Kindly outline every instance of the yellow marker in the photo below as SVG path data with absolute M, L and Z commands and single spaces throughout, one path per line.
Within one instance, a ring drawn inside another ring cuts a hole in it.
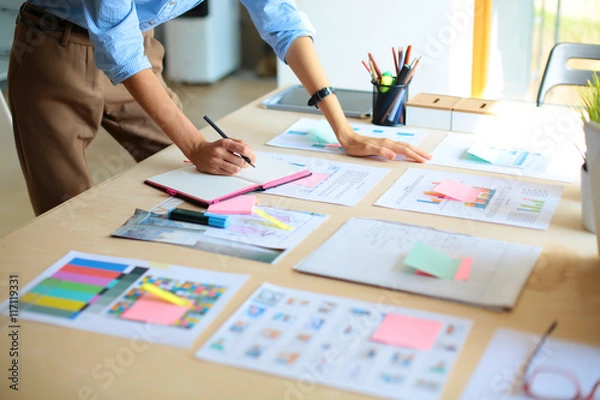
M 154 285 L 147 283 L 140 285 L 141 289 L 153 294 L 162 299 L 175 305 L 189 307 L 193 304 L 192 300 L 185 299 L 178 296 L 166 290 L 160 288 Z
M 285 230 L 289 230 L 293 229 L 292 227 L 286 224 L 271 216 L 262 210 L 257 208 L 254 208 L 254 213 L 266 219 L 276 226 L 277 228 Z

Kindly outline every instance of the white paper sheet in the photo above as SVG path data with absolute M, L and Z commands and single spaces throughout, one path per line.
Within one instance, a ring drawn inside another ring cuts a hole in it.
M 468 385 L 461 398 L 463 400 L 532 400 L 521 390 L 513 393 L 513 387 L 517 376 L 529 354 L 540 339 L 540 335 L 529 334 L 507 329 L 498 329 L 495 333 L 470 380 Z M 546 341 L 533 360 L 530 375 L 535 369 L 552 368 L 572 373 L 580 383 L 582 396 L 587 396 L 596 382 L 600 379 L 600 348 L 557 339 L 550 337 Z M 555 379 L 550 381 L 544 380 L 545 388 L 552 391 L 556 395 L 566 389 L 566 381 L 562 379 Z M 560 322 L 557 329 L 560 329 Z
M 262 217 L 256 214 L 248 215 L 228 215 L 231 224 L 227 229 L 215 228 L 208 228 L 204 235 L 209 237 L 222 239 L 250 245 L 283 250 L 293 248 L 303 240 L 323 222 L 327 219 L 327 215 L 272 207 L 260 206 L 259 208 L 276 219 L 291 227 L 291 231 L 278 228 Z
M 484 141 L 481 137 L 471 134 L 449 133 L 443 140 L 432 152 L 433 158 L 428 163 L 432 164 L 483 171 L 567 182 L 573 182 L 577 177 L 583 160 L 574 145 L 563 146 L 557 149 L 554 154 L 546 154 L 522 148 L 515 148 L 505 143 L 497 143 L 488 139 Z M 467 156 L 467 150 L 475 145 L 486 146 L 494 150 L 497 155 L 496 159 L 488 163 L 476 160 Z
M 383 304 L 386 298 L 377 304 L 286 288 L 264 283 L 218 330 L 196 353 L 197 358 L 204 360 L 290 378 L 280 398 L 296 398 L 305 386 L 298 387 L 297 382 L 324 385 L 361 393 L 389 398 L 430 400 L 440 398 L 454 364 L 472 325 L 470 320 Z M 384 344 L 370 340 L 387 312 L 439 322 L 441 327 L 430 351 Z
M 141 342 L 156 342 L 181 347 L 189 347 L 200 334 L 211 322 L 248 278 L 247 275 L 224 273 L 173 265 L 167 265 L 140 260 L 90 254 L 72 251 L 51 266 L 21 290 L 18 318 L 76 329 L 124 337 Z M 140 295 L 145 293 L 138 288 L 143 283 L 150 283 L 175 293 L 182 298 L 193 300 L 196 308 L 188 310 L 176 323 L 167 325 L 135 321 L 123 318 L 123 313 L 135 305 Z M 109 267 L 121 274 L 117 277 L 97 280 L 88 273 L 100 271 L 110 271 Z M 87 293 L 80 291 L 85 288 L 90 289 L 90 285 L 105 288 L 92 298 L 84 299 Z M 9 315 L 9 299 L 0 306 L 0 312 Z M 78 291 L 69 286 L 71 282 L 80 282 L 87 281 L 86 286 L 78 286 Z M 65 272 L 74 265 L 77 272 Z
M 171 220 L 148 211 L 137 209 L 132 217 L 127 220 L 123 225 L 110 234 L 115 237 L 171 244 L 189 247 L 199 250 L 235 257 L 274 264 L 285 255 L 286 251 L 268 248 L 237 242 L 209 237 L 206 233 L 210 228 L 204 225 Z M 165 211 L 160 207 L 154 208 L 158 211 Z
M 434 171 L 409 168 L 395 184 L 378 199 L 375 205 L 384 207 L 495 223 L 542 230 L 548 229 L 552 217 L 562 195 L 563 187 L 553 185 L 513 180 L 508 178 L 499 178 L 441 171 Z M 435 186 L 444 179 L 449 179 L 484 190 L 475 203 L 466 203 L 443 197 L 432 191 Z
M 339 146 L 339 143 L 332 145 L 309 133 L 310 129 L 319 124 L 319 120 L 307 118 L 301 118 L 281 134 L 270 140 L 267 144 L 276 147 L 289 148 L 337 154 L 345 154 L 345 150 Z M 356 123 L 350 123 L 355 132 L 363 136 L 371 137 L 386 138 L 396 141 L 406 142 L 417 147 L 425 136 L 426 132 L 401 126 L 397 127 L 393 127 L 377 126 L 372 124 Z
M 298 271 L 437 297 L 459 301 L 491 308 L 508 309 L 513 307 L 541 252 L 540 248 L 442 231 L 434 229 L 386 221 L 362 218 L 351 218 L 323 244 L 295 267 Z M 470 277 L 467 281 L 448 280 L 416 275 L 414 270 L 404 264 L 404 260 L 416 243 L 422 243 L 457 258 L 471 257 L 473 261 Z
M 314 176 L 269 189 L 265 193 L 278 195 L 314 201 L 352 206 L 356 205 L 391 169 L 385 168 L 372 167 L 349 163 L 332 161 L 321 158 L 308 157 L 271 153 L 263 153 L 273 158 L 301 166 L 307 166 Z M 260 152 L 256 154 L 264 154 Z

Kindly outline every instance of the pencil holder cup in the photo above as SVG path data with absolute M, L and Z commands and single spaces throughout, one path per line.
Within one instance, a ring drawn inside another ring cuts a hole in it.
M 582 215 L 582 219 L 583 227 L 590 232 L 595 233 L 596 228 L 595 223 L 594 208 L 592 192 L 590 172 L 586 169 L 585 163 L 581 170 L 581 197 Z
M 372 81 L 373 87 L 373 97 L 372 102 L 373 106 L 372 115 L 372 123 L 376 125 L 391 126 L 404 125 L 406 121 L 406 106 L 408 99 L 408 91 L 410 82 L 403 84 L 399 84 L 385 85 Z

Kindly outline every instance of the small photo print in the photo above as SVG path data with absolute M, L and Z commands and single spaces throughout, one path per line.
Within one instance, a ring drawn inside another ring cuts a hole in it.
M 278 330 L 269 328 L 265 328 L 261 331 L 261 335 L 266 338 L 273 340 L 278 338 L 279 337 L 280 337 L 282 332 Z
M 305 343 L 304 344 L 308 343 L 312 339 L 312 335 L 304 333 L 299 333 L 298 335 L 297 333 L 295 340 L 301 343 Z
M 273 290 L 263 289 L 254 299 L 254 301 L 267 305 L 274 306 L 284 297 L 284 293 L 272 291 Z
M 331 314 L 337 307 L 336 303 L 331 302 L 327 301 L 322 301 L 318 309 L 318 312 L 322 314 Z
M 259 345 L 253 345 L 245 351 L 244 355 L 251 358 L 257 359 L 261 356 L 264 351 L 264 350 L 263 346 Z
M 273 320 L 285 323 L 290 323 L 294 321 L 295 319 L 295 317 L 290 314 L 280 312 L 276 314 L 275 314 L 273 318 Z
M 245 322 L 240 320 L 240 321 L 235 322 L 230 328 L 229 330 L 232 332 L 237 333 L 243 333 L 248 326 L 248 323 Z
M 325 319 L 317 316 L 312 316 L 306 324 L 305 326 L 307 329 L 311 329 L 316 331 L 320 329 L 323 325 L 325 321 Z
M 289 365 L 293 365 L 300 355 L 298 352 L 295 352 L 281 351 L 277 357 L 275 361 L 278 364 Z
M 393 353 L 391 360 L 392 365 L 399 367 L 406 368 L 410 368 L 414 361 L 415 357 L 415 353 L 411 351 L 397 351 Z
M 384 383 L 387 384 L 398 385 L 402 384 L 405 380 L 405 377 L 402 375 L 397 373 L 381 372 L 379 375 L 379 380 Z
M 225 351 L 225 347 L 224 342 L 225 344 L 225 339 L 221 337 L 210 344 L 210 348 L 213 350 L 220 351 Z
M 294 297 L 290 297 L 285 303 L 286 305 L 291 306 L 298 306 L 305 307 L 309 305 L 310 303 L 308 300 L 295 298 Z
M 252 318 L 257 318 L 260 316 L 265 312 L 266 308 L 257 306 L 256 305 L 250 304 L 247 311 L 247 316 L 248 316 Z

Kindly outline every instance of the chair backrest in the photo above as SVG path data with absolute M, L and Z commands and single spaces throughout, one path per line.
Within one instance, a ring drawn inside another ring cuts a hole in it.
M 538 93 L 537 100 L 537 106 L 541 105 L 546 95 L 551 88 L 558 85 L 587 85 L 588 80 L 592 80 L 593 70 L 572 69 L 568 67 L 567 63 L 569 59 L 579 59 L 600 60 L 600 45 L 593 44 L 571 43 L 562 42 L 555 45 L 550 53 Z M 600 71 L 596 71 L 600 76 Z

